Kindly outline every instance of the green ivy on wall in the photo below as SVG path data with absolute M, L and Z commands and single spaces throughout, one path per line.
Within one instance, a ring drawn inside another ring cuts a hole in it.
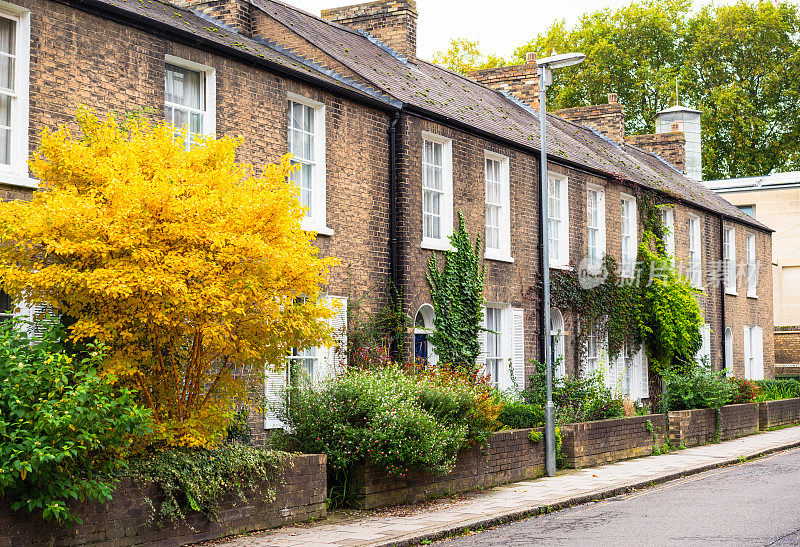
M 444 251 L 444 266 L 440 272 L 435 253 L 430 256 L 427 277 L 431 290 L 432 301 L 435 313 L 434 331 L 430 338 L 435 347 L 441 363 L 448 363 L 474 371 L 480 350 L 478 336 L 483 330 L 483 305 L 484 269 L 481 258 L 481 239 L 477 237 L 473 248 L 470 242 L 463 214 L 460 210 L 458 228 L 450 238 L 454 251 Z

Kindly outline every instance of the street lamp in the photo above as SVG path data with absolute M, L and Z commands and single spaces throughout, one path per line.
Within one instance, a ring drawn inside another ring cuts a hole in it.
M 544 359 L 546 370 L 546 392 L 547 398 L 545 410 L 545 455 L 547 476 L 556 476 L 555 431 L 555 408 L 552 400 L 553 368 L 552 357 L 550 345 L 550 294 L 548 216 L 548 189 L 546 139 L 546 88 L 552 77 L 551 70 L 573 65 L 580 63 L 585 59 L 585 55 L 581 53 L 567 53 L 547 57 L 537 61 L 539 69 L 540 138 L 541 160 L 540 210 L 542 221 L 542 238 L 543 242 L 541 259 L 543 264 L 543 292 L 544 322 L 542 330 L 543 334 Z

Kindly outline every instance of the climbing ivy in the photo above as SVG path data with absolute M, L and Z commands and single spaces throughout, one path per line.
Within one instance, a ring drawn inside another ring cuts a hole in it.
M 447 363 L 473 371 L 480 351 L 478 336 L 483 329 L 483 304 L 484 267 L 481 258 L 481 241 L 479 235 L 472 247 L 466 227 L 463 213 L 459 211 L 459 219 L 458 228 L 450 238 L 454 251 L 444 251 L 444 266 L 440 272 L 435 254 L 431 255 L 428 266 L 427 280 L 430 286 L 435 316 L 434 324 L 435 329 L 430 338 L 435 347 L 441 363 Z
M 697 291 L 686 278 L 677 272 L 665 245 L 666 229 L 661 220 L 661 204 L 652 193 L 640 189 L 637 193 L 637 207 L 643 232 L 638 249 L 636 275 L 631 279 L 619 277 L 616 260 L 606 254 L 603 258 L 603 272 L 606 277 L 594 286 L 582 286 L 578 272 L 573 270 L 552 271 L 551 284 L 552 305 L 576 312 L 578 322 L 575 340 L 578 356 L 586 352 L 586 334 L 592 329 L 601 336 L 607 334 L 609 359 L 614 359 L 626 344 L 634 353 L 643 346 L 650 362 L 651 386 L 660 384 L 653 379 L 666 371 L 692 362 L 701 344 L 700 326 L 704 323 L 695 295 Z

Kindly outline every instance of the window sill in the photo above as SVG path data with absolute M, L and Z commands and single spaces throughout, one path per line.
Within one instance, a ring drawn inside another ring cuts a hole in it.
M 313 222 L 313 219 L 309 218 L 303 220 L 302 225 L 302 229 L 308 232 L 315 232 L 319 235 L 328 236 L 332 236 L 334 233 L 333 229 L 325 225 L 320 225 Z
M 484 259 L 489 260 L 510 263 L 514 263 L 514 258 L 510 254 L 494 253 L 487 253 L 484 255 Z
M 563 264 L 559 263 L 555 264 L 554 263 L 550 263 L 549 265 L 550 269 L 556 269 L 568 271 L 573 271 L 574 267 L 573 269 L 569 264 Z
M 448 240 L 443 240 L 424 238 L 421 243 L 421 248 L 424 249 L 444 251 L 455 251 L 455 249 Z
M 726 289 L 725 292 L 726 295 L 734 296 L 738 296 L 738 295 L 737 291 L 733 290 L 730 290 Z
M 758 299 L 758 295 L 756 294 L 748 293 L 747 296 L 747 298 L 756 299 Z
M 24 188 L 37 189 L 39 188 L 39 181 L 27 176 L 23 176 L 13 173 L 0 171 L 0 184 L 4 185 L 20 187 Z

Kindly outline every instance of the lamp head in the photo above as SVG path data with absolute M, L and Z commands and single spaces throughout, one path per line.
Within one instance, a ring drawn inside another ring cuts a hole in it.
M 543 66 L 550 69 L 557 69 L 581 63 L 585 60 L 585 54 L 574 52 L 572 53 L 568 53 L 552 55 L 548 57 L 537 60 L 537 65 L 541 67 Z

